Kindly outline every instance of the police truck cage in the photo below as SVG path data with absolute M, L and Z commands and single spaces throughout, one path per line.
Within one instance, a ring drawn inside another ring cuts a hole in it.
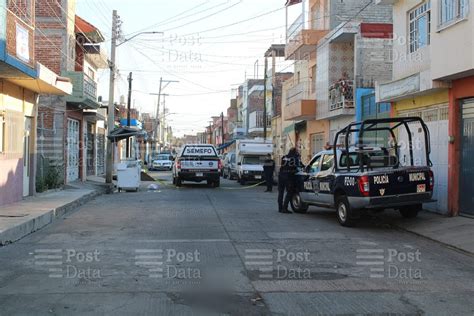
M 364 172 L 364 167 L 368 170 L 372 169 L 377 166 L 390 167 L 397 169 L 400 165 L 400 146 L 397 140 L 397 132 L 406 131 L 408 141 L 407 148 L 409 152 L 409 160 L 411 166 L 415 166 L 414 151 L 414 141 L 410 125 L 419 123 L 423 132 L 424 144 L 424 153 L 427 166 L 432 167 L 430 156 L 431 151 L 429 129 L 420 117 L 398 117 L 394 118 L 370 119 L 359 122 L 354 122 L 337 132 L 334 138 L 334 142 L 332 148 L 334 151 L 334 157 L 337 157 L 337 150 L 342 148 L 342 155 L 341 160 L 345 158 L 345 166 L 335 163 L 335 171 L 347 169 L 347 172 Z M 364 141 L 368 133 L 386 132 L 391 139 L 389 148 L 382 146 L 377 148 L 385 155 L 375 157 L 367 153 L 373 152 L 375 148 L 366 145 Z M 354 133 L 356 141 L 354 146 L 350 146 L 350 141 Z M 339 143 L 339 138 L 343 138 L 343 143 Z M 357 156 L 354 163 L 353 156 L 355 153 Z M 388 154 L 391 149 L 394 155 Z

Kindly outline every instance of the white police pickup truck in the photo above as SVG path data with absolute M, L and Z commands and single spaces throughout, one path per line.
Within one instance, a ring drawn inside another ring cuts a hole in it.
M 208 185 L 215 187 L 220 187 L 220 176 L 222 167 L 222 163 L 214 146 L 206 144 L 199 145 L 197 144 L 190 144 L 184 146 L 176 158 L 173 167 L 173 184 L 177 186 L 181 186 L 183 181 L 201 182 L 206 181 Z
M 290 204 L 296 213 L 305 213 L 310 205 L 332 208 L 336 209 L 339 222 L 344 226 L 352 226 L 355 219 L 359 217 L 361 210 L 373 210 L 380 211 L 391 208 L 399 210 L 402 216 L 409 218 L 417 216 L 418 211 L 422 209 L 422 204 L 432 202 L 434 176 L 431 169 L 429 131 L 424 122 L 418 117 L 378 119 L 352 123 L 336 134 L 333 148 L 316 154 L 303 172 L 298 173 L 297 189 Z M 414 124 L 419 124 L 424 132 L 424 146 L 415 147 L 410 128 Z M 386 147 L 368 146 L 367 138 L 373 138 L 373 135 L 380 135 L 386 132 L 390 136 L 384 139 L 392 146 Z M 408 138 L 408 144 L 398 144 L 395 131 L 399 128 L 404 129 Z M 357 133 L 356 145 L 349 146 L 352 133 Z M 342 145 L 336 143 L 343 137 Z

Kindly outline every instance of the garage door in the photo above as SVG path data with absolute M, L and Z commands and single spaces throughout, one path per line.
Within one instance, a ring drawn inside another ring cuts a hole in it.
M 474 153 L 474 99 L 470 99 L 462 101 L 462 148 L 460 186 L 460 210 L 462 214 L 474 215 L 474 159 L 473 161 Z
M 325 143 L 324 140 L 324 133 L 317 133 L 311 135 L 311 151 L 312 157 L 322 150 L 324 150 Z
M 433 198 L 437 200 L 437 202 L 426 204 L 425 208 L 438 213 L 447 213 L 448 189 L 448 105 L 441 105 L 443 106 L 432 107 L 420 110 L 400 113 L 400 116 L 417 116 L 422 118 L 428 127 L 430 133 L 431 153 L 430 158 L 433 164 L 432 170 L 435 176 L 435 185 L 433 194 Z M 410 126 L 415 149 L 414 152 L 415 165 L 423 165 L 427 163 L 424 155 L 424 139 L 423 132 L 418 124 L 415 123 Z M 402 145 L 400 152 L 401 164 L 409 164 L 408 135 L 401 129 L 399 136 L 399 141 Z

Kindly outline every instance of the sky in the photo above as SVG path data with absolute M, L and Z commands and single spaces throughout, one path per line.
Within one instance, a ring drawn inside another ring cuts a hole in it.
M 168 85 L 162 92 L 169 95 L 165 97 L 166 107 L 171 114 L 167 115 L 175 135 L 192 134 L 203 131 L 211 116 L 219 115 L 229 107 L 230 101 L 236 94 L 235 88 L 246 80 L 257 77 L 263 78 L 264 52 L 273 44 L 285 43 L 285 0 L 77 0 L 77 14 L 100 29 L 107 41 L 101 45 L 110 52 L 111 17 L 113 9 L 117 10 L 122 22 L 121 30 L 126 39 L 141 31 L 156 31 L 164 34 L 142 34 L 117 48 L 117 65 L 120 71 L 116 86 L 115 101 L 120 100 L 120 95 L 126 95 L 128 87 L 127 78 L 129 72 L 133 72 L 132 104 L 142 113 L 156 113 L 157 97 L 149 94 L 158 92 L 160 79 L 179 81 Z M 99 78 L 99 93 L 104 100 L 108 99 L 109 71 L 101 71 Z M 291 63 L 277 60 L 277 71 L 292 71 Z

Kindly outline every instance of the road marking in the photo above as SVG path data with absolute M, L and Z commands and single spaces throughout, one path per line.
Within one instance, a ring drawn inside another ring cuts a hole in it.
M 185 243 L 204 242 L 208 243 L 223 242 L 231 242 L 231 240 L 229 239 L 160 239 L 158 240 L 138 240 L 138 242 L 143 243 Z

